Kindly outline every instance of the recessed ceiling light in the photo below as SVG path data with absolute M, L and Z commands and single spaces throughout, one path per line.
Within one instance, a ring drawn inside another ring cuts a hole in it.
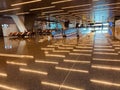
M 94 9 L 94 11 L 101 10 L 108 10 L 119 9 L 120 7 L 114 7 L 110 8 L 106 8 Z
M 62 15 L 67 14 L 69 13 L 54 13 L 56 14 L 51 14 L 52 16 L 57 15 Z
M 16 13 L 16 15 L 20 15 L 29 14 L 29 12 L 24 12 L 20 13 Z
M 98 0 L 93 0 L 93 2 L 96 2 L 100 0 Z
M 106 6 L 109 6 L 116 5 L 120 4 L 120 2 L 116 3 L 112 3 L 108 4 L 96 5 L 94 7 Z
M 53 2 L 50 4 L 55 4 L 67 2 L 71 1 L 73 0 L 62 0 L 60 1 Z
M 11 4 L 11 6 L 17 6 L 26 4 L 33 3 L 41 1 L 42 0 L 31 0 L 33 1 L 23 2 L 19 3 Z
M 14 9 L 10 9 L 0 10 L 0 12 L 6 12 L 10 11 L 19 10 L 21 8 L 12 8 Z
M 66 9 L 73 8 L 81 7 L 90 6 L 92 4 L 85 4 L 81 5 L 78 5 L 74 6 L 62 7 L 62 9 Z
M 30 11 L 42 10 L 44 9 L 55 8 L 55 6 L 50 6 L 48 7 L 44 7 L 38 8 L 30 9 Z
M 56 11 L 52 11 L 42 12 L 43 14 L 48 13 L 60 12 L 65 11 L 63 10 L 54 10 Z
M 92 10 L 92 8 L 88 8 L 90 9 L 81 9 L 68 11 L 68 12 L 72 12 L 81 11 L 85 11 L 89 10 L 87 11 Z

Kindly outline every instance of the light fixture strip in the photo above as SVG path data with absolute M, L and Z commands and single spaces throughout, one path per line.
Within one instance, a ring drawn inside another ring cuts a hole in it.
M 62 0 L 60 1 L 53 2 L 50 4 L 57 4 L 67 2 L 73 1 L 71 0 Z
M 43 14 L 48 13 L 60 12 L 65 11 L 63 10 L 56 10 L 54 11 L 42 12 Z
M 78 5 L 74 6 L 62 7 L 62 9 L 66 9 L 73 8 L 81 7 L 90 6 L 92 4 L 85 4 L 81 5 Z
M 10 5 L 12 6 L 16 6 L 28 4 L 38 2 L 42 0 L 31 0 L 33 1 L 24 2 L 13 4 Z
M 16 13 L 16 15 L 20 15 L 29 14 L 29 12 L 24 12 L 20 13 Z
M 47 6 L 49 7 L 44 7 L 31 9 L 29 10 L 32 11 L 41 10 L 46 9 L 55 8 L 55 6 Z
M 67 14 L 69 13 L 54 13 L 56 14 L 51 14 L 52 16 L 57 15 L 62 15 Z
M 14 9 L 10 9 L 0 10 L 0 12 L 6 12 L 10 11 L 19 10 L 21 8 L 12 8 Z
M 96 7 L 105 6 L 109 6 L 116 5 L 120 4 L 120 2 L 117 3 L 105 4 L 93 6 Z
M 77 10 L 73 10 L 67 12 L 72 12 L 83 11 L 91 10 L 92 8 L 88 9 L 84 9 L 80 10 L 81 9 Z
M 36 18 L 46 18 L 48 16 L 39 16 Z
M 115 7 L 111 8 L 106 8 L 98 9 L 94 9 L 94 11 L 100 10 L 98 11 L 109 10 L 116 9 L 120 8 L 120 7 Z

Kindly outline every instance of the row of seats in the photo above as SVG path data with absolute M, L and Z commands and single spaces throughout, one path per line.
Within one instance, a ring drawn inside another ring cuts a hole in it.
M 39 35 L 50 35 L 51 34 L 51 30 L 42 30 L 38 31 Z
M 12 32 L 8 35 L 11 36 L 15 36 L 20 37 L 31 36 L 35 35 L 35 32 Z

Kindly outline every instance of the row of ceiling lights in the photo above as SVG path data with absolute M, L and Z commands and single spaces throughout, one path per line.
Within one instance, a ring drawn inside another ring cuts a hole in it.
M 82 5 L 78 5 L 74 6 L 62 7 L 62 10 L 58 10 L 45 12 L 42 13 L 43 15 L 47 13 L 51 13 L 60 12 L 64 11 L 64 9 L 76 8 L 80 7 L 91 6 L 91 4 L 86 4 Z M 31 0 L 33 1 L 23 2 L 10 5 L 12 6 L 16 6 L 28 4 L 38 2 L 43 0 Z M 49 7 L 44 7 L 38 8 L 30 9 L 30 11 L 42 10 L 51 8 L 55 8 L 55 6 L 47 6 Z M 72 0 L 60 0 L 62 1 L 51 2 L 51 4 L 55 4 L 67 2 L 74 1 Z M 117 5 L 120 4 L 120 3 L 110 3 L 112 4 L 107 4 L 94 6 L 94 7 L 105 6 Z M 15 8 L 11 9 L 1 10 L 0 12 L 6 12 L 11 11 L 18 10 L 21 8 Z M 80 11 L 84 11 L 82 10 L 86 11 L 84 10 L 90 10 L 93 8 L 88 8 L 90 9 L 87 9 L 83 10 L 85 9 L 81 10 L 76 10 L 68 11 L 68 13 L 71 12 Z M 17 15 L 25 14 L 29 14 L 29 12 L 25 12 L 21 13 L 17 13 Z M 116 8 L 118 7 L 113 7 Z M 118 8 L 120 8 L 119 6 Z M 99 10 L 98 8 L 97 10 Z

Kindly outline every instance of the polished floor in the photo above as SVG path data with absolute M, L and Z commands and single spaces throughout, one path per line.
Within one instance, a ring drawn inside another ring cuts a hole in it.
M 68 38 L 56 37 L 52 38 L 48 36 L 49 37 L 43 36 L 44 37 L 39 36 L 30 38 L 22 39 L 10 39 L 9 37 L 3 38 L 0 39 L 0 90 L 120 90 L 120 41 L 113 41 L 111 37 L 105 32 L 99 31 L 95 31 L 97 32 L 92 32 L 84 35 L 79 38 L 75 36 L 67 37 Z

